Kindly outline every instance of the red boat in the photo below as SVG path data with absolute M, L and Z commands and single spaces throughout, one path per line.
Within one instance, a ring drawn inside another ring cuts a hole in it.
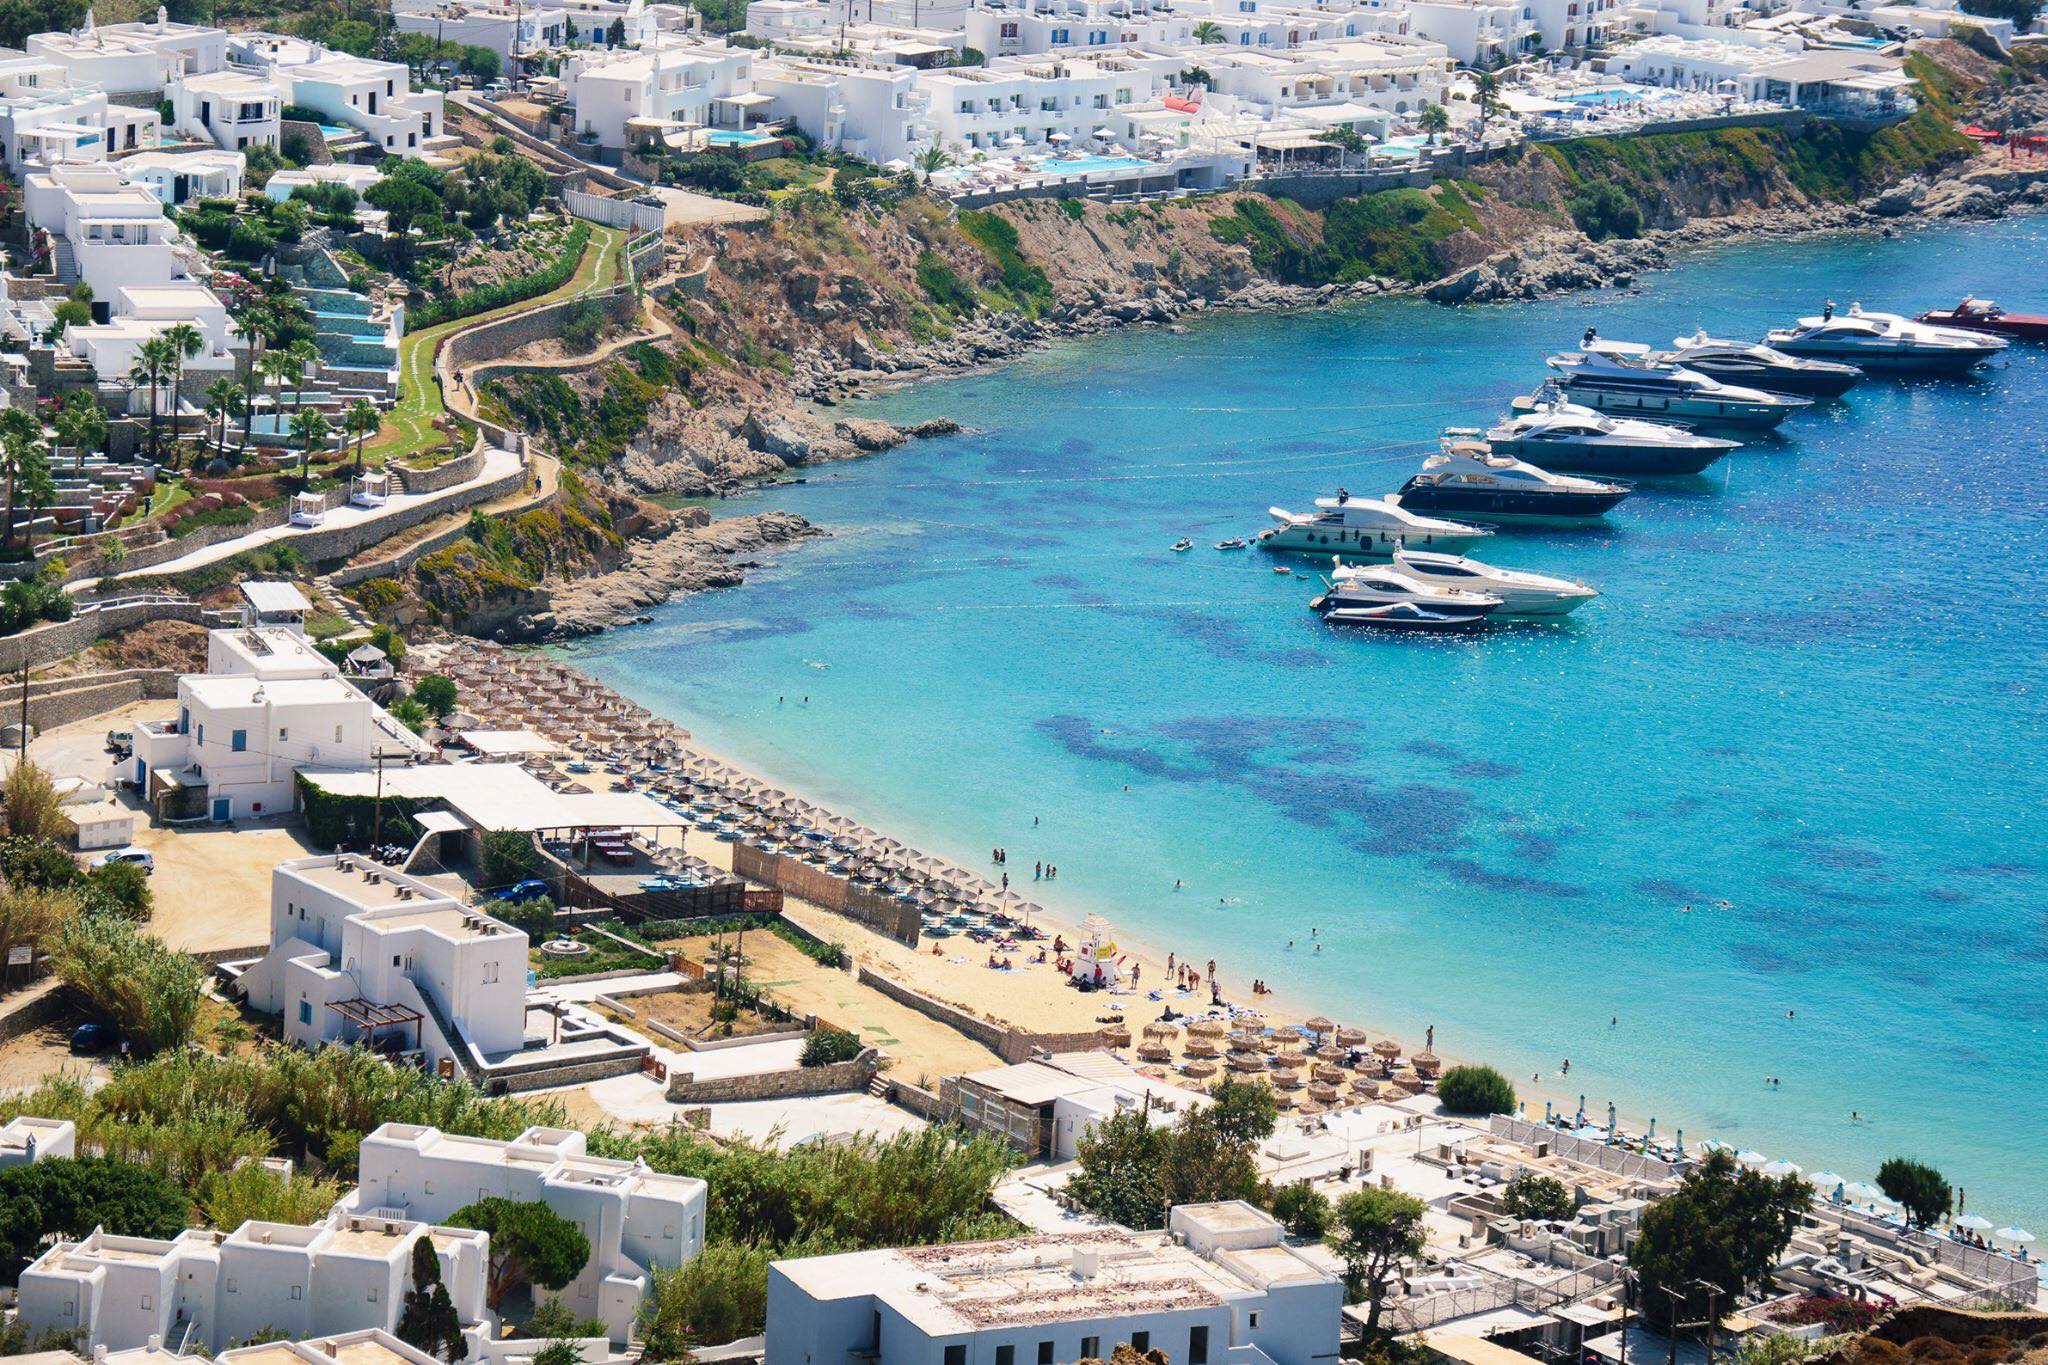
M 1995 303 L 1967 296 L 1951 310 L 1928 311 L 1918 317 L 1919 322 L 2030 340 L 2048 340 L 2048 315 L 2010 313 Z

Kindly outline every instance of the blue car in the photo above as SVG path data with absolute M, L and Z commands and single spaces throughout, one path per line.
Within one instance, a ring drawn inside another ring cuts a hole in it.
M 112 1025 L 96 1022 L 87 1022 L 74 1029 L 70 1037 L 70 1048 L 73 1053 L 98 1053 L 112 1049 L 119 1041 L 118 1031 Z
M 519 904 L 547 897 L 550 891 L 547 882 L 537 879 L 527 879 L 495 893 L 496 899 L 513 904 Z

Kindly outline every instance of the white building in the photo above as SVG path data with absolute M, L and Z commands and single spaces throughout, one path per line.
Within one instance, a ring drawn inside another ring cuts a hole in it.
M 1455 60 L 1466 66 L 1483 67 L 1506 61 L 1535 45 L 1539 36 L 1524 0 L 1409 0 L 1408 9 L 1412 30 L 1418 36 L 1441 43 Z
M 1241 111 L 1271 119 L 1289 113 L 1323 126 L 1373 124 L 1376 114 L 1410 118 L 1429 105 L 1444 103 L 1454 63 L 1445 45 L 1410 36 L 1378 34 L 1281 50 L 1216 47 L 1200 53 L 1199 60 L 1212 77 L 1212 89 L 1241 100 Z
M 208 374 L 227 374 L 235 368 L 230 321 L 224 303 L 209 289 L 193 279 L 175 279 L 163 284 L 118 286 L 108 307 L 108 321 L 66 328 L 62 341 L 72 354 L 93 367 L 103 385 L 125 383 L 140 347 L 152 337 L 180 323 L 194 326 L 204 343 L 198 354 L 184 358 L 184 372 L 188 388 L 203 387 Z M 130 413 L 146 413 L 148 406 L 147 386 L 125 393 Z M 167 411 L 171 400 L 168 385 L 158 395 L 159 411 Z
M 1607 60 L 1607 73 L 1624 79 L 1674 89 L 1726 94 L 1738 100 L 1776 102 L 1827 115 L 1881 119 L 1906 117 L 1917 106 L 1909 91 L 1912 83 L 1898 58 L 1866 51 L 1802 48 L 1795 37 L 1771 46 L 1664 34 L 1622 46 Z
M 226 34 L 221 28 L 170 22 L 166 10 L 159 5 L 154 20 L 97 26 L 90 21 L 78 31 L 37 33 L 25 41 L 28 54 L 62 64 L 74 84 L 93 86 L 112 94 L 157 96 L 175 79 L 219 71 L 226 63 Z
M 75 1156 L 75 1124 L 69 1120 L 57 1120 L 21 1115 L 0 1126 L 0 1170 L 54 1158 L 69 1158 Z
M 411 1281 L 412 1247 L 422 1237 L 430 1238 L 457 1314 L 465 1325 L 484 1323 L 489 1241 L 485 1233 L 339 1209 L 324 1223 L 305 1226 L 249 1221 L 230 1233 L 192 1228 L 169 1240 L 116 1236 L 97 1229 L 82 1239 L 59 1241 L 21 1273 L 18 1295 L 19 1318 L 34 1332 L 78 1332 L 89 1350 L 129 1351 L 162 1342 L 199 1344 L 214 1352 L 268 1330 L 293 1339 L 395 1326 Z M 467 1326 L 474 1355 L 491 1340 L 487 1326 Z
M 102 88 L 74 83 L 61 62 L 0 48 L 0 159 L 16 174 L 33 165 L 104 161 L 110 152 L 155 148 L 160 137 L 157 111 L 112 103 Z
M 1111 1227 L 990 1242 L 867 1252 L 779 1261 L 769 1268 L 765 1365 L 826 1365 L 860 1358 L 894 1365 L 1019 1365 L 1107 1356 L 1118 1343 L 1162 1351 L 1178 1365 L 1308 1365 L 1337 1358 L 1343 1290 L 1339 1279 L 1284 1244 L 1280 1224 L 1249 1204 L 1234 1202 L 1174 1207 L 1166 1231 L 1144 1234 Z
M 491 49 L 506 61 L 565 45 L 568 13 L 559 6 L 486 3 L 447 3 L 443 0 L 393 0 L 393 21 L 397 32 L 423 34 L 457 44 Z
M 771 100 L 753 91 L 755 52 L 716 41 L 662 39 L 652 46 L 635 51 L 575 53 L 563 64 L 561 80 L 575 111 L 576 129 L 606 148 L 627 148 L 673 129 L 696 127 L 739 128 L 759 119 L 760 109 Z
M 1165 71 L 1179 64 L 1173 57 L 1150 62 L 1132 53 L 1104 56 L 997 59 L 984 67 L 919 72 L 918 87 L 931 98 L 927 116 L 933 142 L 954 152 L 992 151 L 1005 146 L 1094 145 L 1094 132 L 1112 113 L 1152 103 L 1163 93 L 1170 79 Z
M 64 239 L 56 266 L 60 280 L 71 274 L 90 286 L 96 301 L 111 301 L 122 287 L 158 285 L 189 275 L 173 248 L 178 232 L 155 191 L 128 182 L 117 168 L 106 164 L 66 164 L 32 172 L 23 177 L 25 209 L 30 226 Z
M 276 148 L 280 139 L 283 92 L 278 82 L 266 76 L 248 72 L 223 70 L 180 78 L 169 85 L 168 98 L 172 106 L 174 127 L 186 136 L 208 139 L 224 149 L 241 150 L 253 146 Z
M 317 112 L 323 119 L 360 130 L 374 147 L 385 155 L 416 156 L 443 136 L 443 95 L 437 90 L 412 91 L 405 64 L 361 58 L 327 49 L 319 43 L 267 33 L 235 34 L 229 44 L 230 59 L 243 68 L 267 75 L 282 91 L 285 103 Z
M 431 1127 L 387 1123 L 363 1139 L 360 1150 L 360 1187 L 351 1198 L 355 1207 L 403 1211 L 416 1218 L 444 1218 L 470 1202 L 492 1195 L 522 1202 L 541 1202 L 578 1225 L 593 1250 L 584 1271 L 562 1293 L 563 1302 L 580 1316 L 604 1320 L 616 1341 L 628 1338 L 655 1267 L 680 1265 L 694 1258 L 703 1248 L 706 1184 L 699 1179 L 655 1173 L 641 1164 L 590 1157 L 582 1132 L 536 1127 L 507 1142 L 445 1134 Z
M 910 162 L 924 142 L 920 123 L 931 98 L 918 87 L 916 71 L 904 66 L 863 66 L 774 56 L 757 62 L 753 80 L 754 90 L 773 97 L 772 116 L 791 120 L 822 147 L 839 148 L 880 165 L 893 161 Z
M 119 172 L 132 183 L 146 186 L 166 205 L 177 206 L 194 199 L 240 199 L 246 173 L 246 157 L 242 152 L 217 149 L 138 152 L 117 162 Z
M 252 1007 L 281 1017 L 285 1041 L 310 1048 L 339 1043 L 421 1055 L 431 1065 L 473 1048 L 476 1056 L 519 1051 L 526 1041 L 527 935 L 468 907 L 424 882 L 366 859 L 345 855 L 296 859 L 278 865 L 273 872 L 270 953 L 243 969 L 238 980 Z
M 285 202 L 291 198 L 293 190 L 299 187 L 335 184 L 346 186 L 360 199 L 366 190 L 384 177 L 375 167 L 340 163 L 275 171 L 263 187 L 265 195 L 276 202 Z
M 1622 6 L 1619 0 L 1525 0 L 1525 17 L 1534 28 L 1534 41 L 1526 46 L 1531 50 L 1575 52 L 1606 43 L 1622 20 Z
M 137 724 L 134 733 L 133 779 L 152 803 L 181 789 L 204 803 L 200 811 L 218 821 L 291 811 L 296 801 L 294 774 L 298 768 L 366 770 L 381 758 L 407 761 L 426 754 L 427 745 L 339 675 L 340 671 L 292 625 L 254 625 L 210 632 L 208 672 L 179 678 L 176 719 Z M 258 612 L 270 598 L 291 595 L 304 610 L 304 600 L 288 584 L 243 584 L 244 599 Z

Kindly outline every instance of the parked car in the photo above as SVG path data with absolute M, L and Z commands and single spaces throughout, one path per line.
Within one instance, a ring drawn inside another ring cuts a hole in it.
M 146 874 L 153 875 L 154 869 L 153 853 L 144 849 L 123 848 L 103 854 L 93 860 L 92 867 L 97 868 L 118 862 L 132 863 L 142 868 Z
M 499 900 L 513 904 L 522 904 L 530 901 L 547 897 L 549 893 L 548 883 L 538 879 L 527 879 L 514 884 L 492 894 Z
M 133 741 L 132 730 L 112 729 L 106 733 L 106 747 L 118 757 L 124 759 L 132 753 Z
M 118 1031 L 109 1023 L 89 1022 L 80 1025 L 72 1031 L 69 1042 L 71 1051 L 75 1053 L 97 1053 L 111 1050 L 119 1041 Z

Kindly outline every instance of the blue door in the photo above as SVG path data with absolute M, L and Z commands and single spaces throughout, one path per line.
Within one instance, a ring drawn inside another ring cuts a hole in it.
M 135 762 L 135 780 L 139 788 L 146 788 L 147 778 L 147 769 L 145 761 L 137 758 Z
M 225 822 L 231 820 L 232 804 L 231 798 L 217 797 L 212 801 L 213 819 L 217 822 Z

